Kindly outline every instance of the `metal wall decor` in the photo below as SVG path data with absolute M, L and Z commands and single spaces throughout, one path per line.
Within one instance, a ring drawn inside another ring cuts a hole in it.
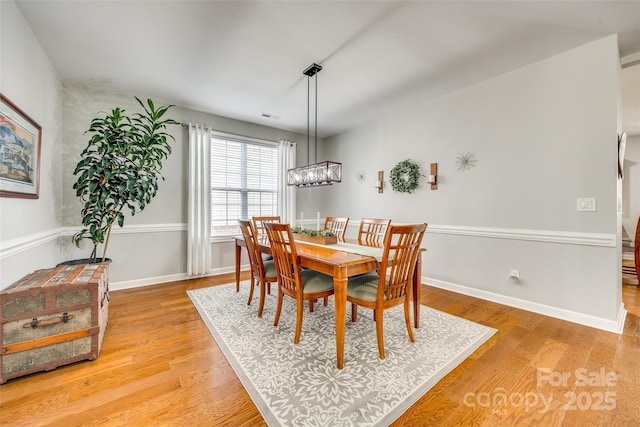
M 468 153 L 463 153 L 456 157 L 456 163 L 458 170 L 465 171 L 469 170 L 476 165 L 477 161 L 473 153 L 467 152 Z

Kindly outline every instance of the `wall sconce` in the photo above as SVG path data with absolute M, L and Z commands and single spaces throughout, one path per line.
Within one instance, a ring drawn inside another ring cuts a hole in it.
M 437 182 L 437 163 L 431 163 L 430 166 L 430 174 L 428 177 L 428 181 L 431 186 L 431 190 L 437 190 L 438 187 Z
M 375 188 L 379 189 L 378 190 L 378 193 L 383 193 L 384 182 L 383 177 L 383 171 L 378 171 L 378 177 Z

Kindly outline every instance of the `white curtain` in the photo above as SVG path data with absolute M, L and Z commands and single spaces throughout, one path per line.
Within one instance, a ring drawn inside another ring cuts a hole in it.
M 211 183 L 210 156 L 211 147 L 209 130 L 199 125 L 189 123 L 189 130 L 188 215 L 187 272 L 189 276 L 203 275 L 211 272 L 211 248 L 210 237 L 211 223 L 210 204 L 211 195 L 210 191 Z
M 277 184 L 278 182 L 278 213 L 283 223 L 295 224 L 296 214 L 296 186 L 287 186 L 287 170 L 296 167 L 296 144 L 286 140 L 280 140 L 278 143 L 278 163 L 279 167 Z

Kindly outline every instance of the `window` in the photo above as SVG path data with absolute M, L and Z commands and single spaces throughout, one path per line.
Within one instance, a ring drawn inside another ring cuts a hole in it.
M 240 234 L 237 219 L 248 219 L 254 216 L 266 216 L 277 215 L 277 183 L 278 159 L 276 146 L 265 143 L 255 143 L 238 139 L 212 138 L 211 145 L 211 237 L 220 237 Z

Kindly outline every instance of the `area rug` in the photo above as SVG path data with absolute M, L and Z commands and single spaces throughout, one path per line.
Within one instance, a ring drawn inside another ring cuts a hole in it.
M 497 330 L 421 305 L 421 328 L 414 329 L 415 343 L 410 342 L 406 331 L 402 305 L 384 312 L 385 360 L 379 360 L 372 310 L 360 308 L 357 322 L 346 321 L 344 369 L 336 368 L 334 305 L 332 296 L 326 308 L 319 300 L 313 314 L 305 307 L 300 344 L 293 344 L 295 325 L 295 300 L 286 296 L 278 328 L 273 326 L 277 297 L 267 294 L 262 318 L 257 317 L 258 298 L 255 291 L 252 305 L 247 305 L 249 281 L 243 281 L 240 292 L 235 292 L 235 283 L 186 291 L 268 425 L 273 426 L 385 426 L 390 424 L 441 379 L 494 334 Z

